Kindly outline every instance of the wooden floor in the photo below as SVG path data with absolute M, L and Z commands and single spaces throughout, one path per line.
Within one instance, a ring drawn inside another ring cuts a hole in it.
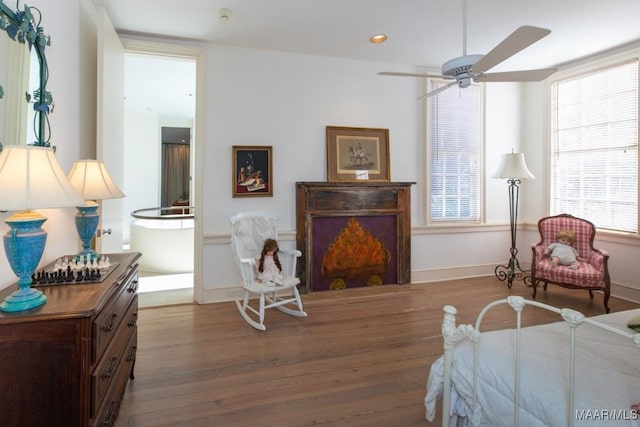
M 129 382 L 115 426 L 236 426 L 277 427 L 327 426 L 406 427 L 431 425 L 424 420 L 425 385 L 430 365 L 443 352 L 440 331 L 443 305 L 452 304 L 459 310 L 458 323 L 473 323 L 477 314 L 486 303 L 512 295 L 532 296 L 530 290 L 519 281 L 509 291 L 504 283 L 490 277 L 427 284 L 399 285 L 321 292 L 302 296 L 309 318 L 296 318 L 272 309 L 266 315 L 267 332 L 260 332 L 248 326 L 240 316 L 234 303 L 169 306 L 139 310 L 138 349 L 134 380 Z M 604 314 L 601 293 L 590 300 L 587 292 L 550 286 L 548 292 L 538 291 L 538 301 L 582 311 L 586 315 Z M 523 311 L 523 323 L 528 325 L 558 321 L 555 317 L 529 307 Z M 485 318 L 487 330 L 510 327 L 506 309 Z M 640 307 L 636 304 L 614 298 L 609 302 L 612 312 Z

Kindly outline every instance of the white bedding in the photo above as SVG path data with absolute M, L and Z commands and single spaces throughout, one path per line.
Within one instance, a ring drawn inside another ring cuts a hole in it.
M 640 350 L 621 337 L 584 323 L 576 329 L 576 354 L 575 417 L 582 413 L 584 420 L 574 419 L 575 425 L 586 426 L 640 426 L 637 412 L 631 410 L 631 405 L 640 401 Z M 471 414 L 473 378 L 473 344 L 467 340 L 457 344 L 453 353 L 452 372 L 452 413 L 465 417 L 465 425 L 493 426 L 513 426 L 513 407 L 515 356 L 515 329 L 482 333 L 480 341 L 480 364 L 478 380 L 478 404 L 475 415 Z M 562 322 L 552 324 L 523 328 L 521 338 L 522 351 L 521 355 L 520 426 L 567 426 L 568 388 L 569 328 Z M 443 358 L 441 357 L 431 366 L 425 400 L 427 419 L 432 421 L 435 416 L 436 399 L 441 396 L 443 385 Z M 627 321 L 640 313 L 639 309 L 594 317 L 593 319 L 632 333 L 626 326 Z

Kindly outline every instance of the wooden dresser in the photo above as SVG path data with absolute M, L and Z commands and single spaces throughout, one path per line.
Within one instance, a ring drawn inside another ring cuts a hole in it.
M 25 427 L 32 426 L 111 426 L 114 422 L 129 378 L 133 379 L 137 340 L 137 319 L 138 253 L 109 254 L 111 263 L 117 265 L 102 282 L 39 287 L 47 297 L 47 302 L 38 308 L 16 313 L 0 313 L 0 425 Z M 15 285 L 0 291 L 0 301 L 15 289 Z

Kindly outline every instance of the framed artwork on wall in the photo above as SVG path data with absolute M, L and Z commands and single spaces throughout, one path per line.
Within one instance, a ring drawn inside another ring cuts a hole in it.
M 326 131 L 327 155 L 327 181 L 331 182 L 344 181 L 390 181 L 389 152 L 389 129 L 362 128 L 327 126 Z
M 272 146 L 232 146 L 232 193 L 233 197 L 269 197 L 273 196 L 272 159 Z

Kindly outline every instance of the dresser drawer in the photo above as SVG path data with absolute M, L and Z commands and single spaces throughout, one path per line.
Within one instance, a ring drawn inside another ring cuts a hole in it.
M 123 320 L 125 312 L 130 305 L 136 293 L 138 282 L 138 271 L 136 265 L 127 277 L 124 283 L 119 291 L 100 313 L 96 317 L 93 323 L 93 342 L 92 365 L 98 362 L 111 340 L 115 335 L 116 331 Z
M 137 347 L 137 330 L 134 329 L 122 356 L 122 361 L 111 383 L 109 388 L 106 392 L 100 406 L 94 414 L 92 412 L 92 427 L 108 427 L 113 426 L 118 413 L 127 382 L 132 371 Z
M 124 369 L 130 354 L 131 349 L 126 348 L 130 343 L 131 337 L 135 336 L 138 306 L 137 301 L 137 296 L 135 296 L 131 305 L 123 316 L 124 320 L 117 329 L 115 337 L 110 344 L 97 364 L 91 378 L 92 390 L 92 395 L 91 414 L 93 415 L 100 406 L 107 392 L 117 376 Z

